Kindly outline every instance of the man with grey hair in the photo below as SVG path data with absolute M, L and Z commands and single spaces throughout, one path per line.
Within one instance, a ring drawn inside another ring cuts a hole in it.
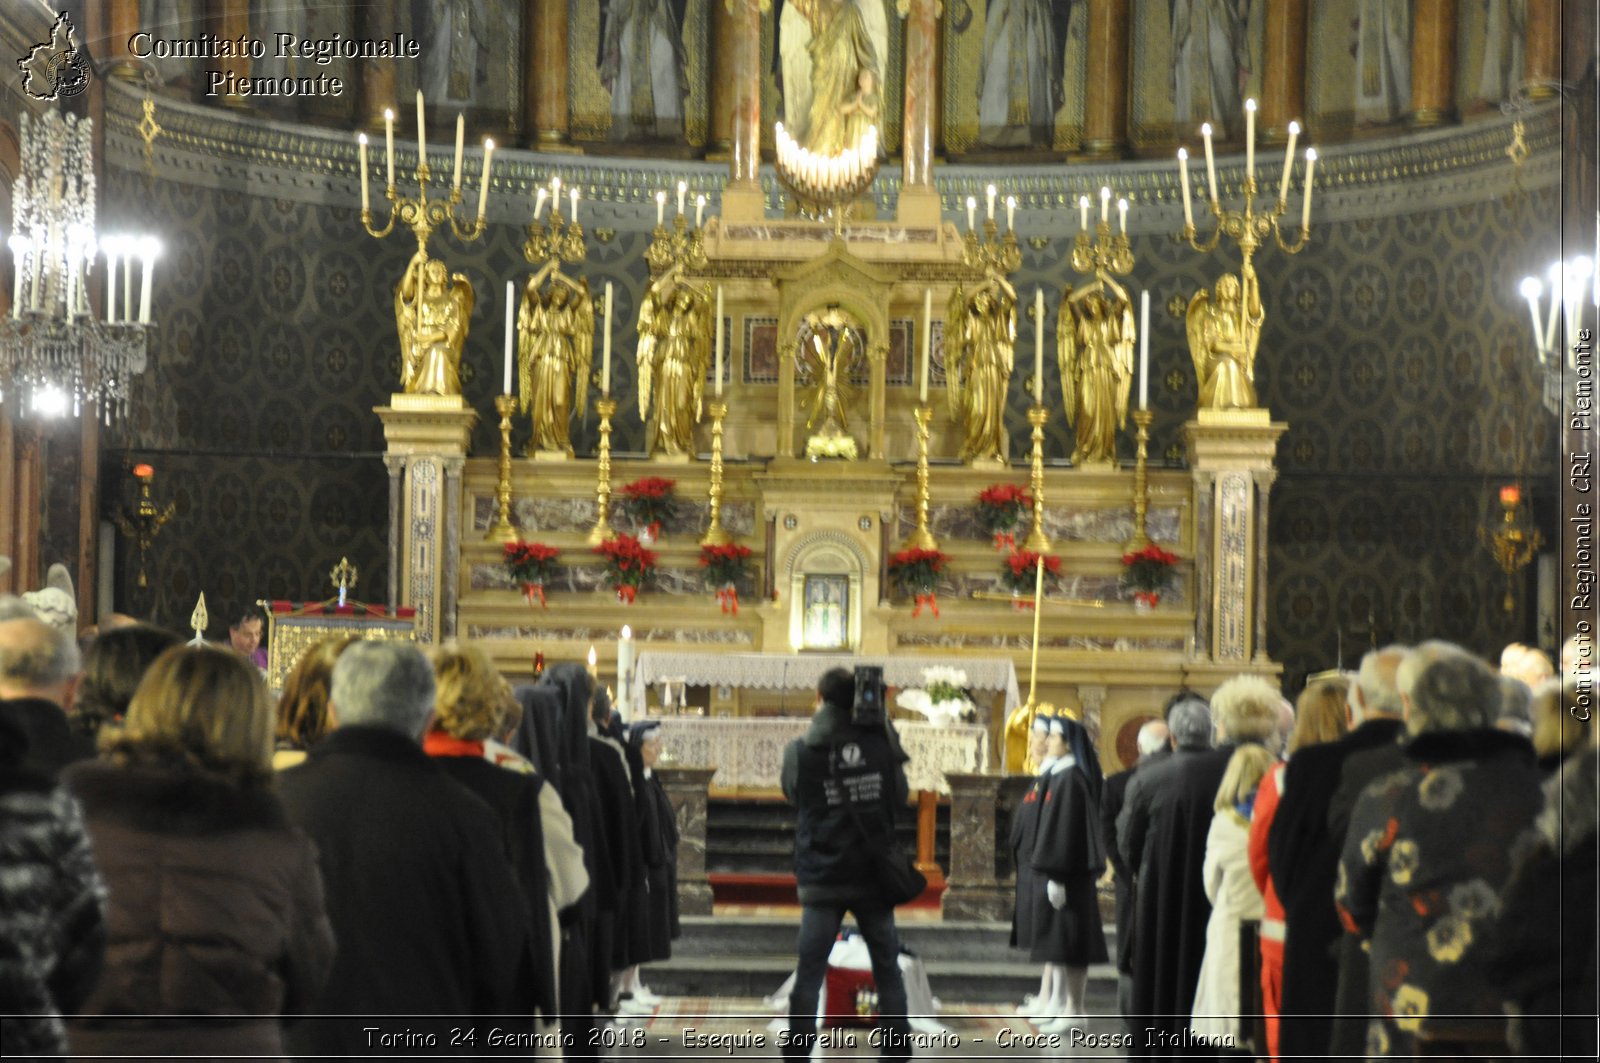
M 1352 767 L 1362 756 L 1375 751 L 1393 754 L 1398 763 L 1402 705 L 1396 675 L 1408 649 L 1393 645 L 1366 653 L 1346 699 L 1352 730 L 1336 741 L 1304 746 L 1288 760 L 1280 787 L 1280 796 L 1266 844 L 1271 878 L 1284 909 L 1284 954 L 1278 1046 L 1280 1056 L 1316 1055 L 1328 1051 L 1337 1003 L 1336 982 L 1328 977 L 1328 960 L 1340 946 L 1342 931 L 1329 903 L 1345 832 L 1341 826 L 1330 826 L 1330 809 L 1344 773 L 1363 778 L 1367 769 Z M 1359 1006 L 1363 1038 L 1366 1005 Z M 1347 808 L 1340 813 L 1339 824 L 1348 822 Z
M 0 619 L 0 717 L 10 720 L 26 737 L 28 766 L 53 778 L 68 764 L 94 755 L 92 742 L 74 732 L 67 721 L 81 669 L 81 658 L 75 638 L 12 605 L 6 609 L 11 619 Z
M 328 915 L 338 940 L 338 955 L 325 989 L 307 1011 L 336 1018 L 305 1019 L 288 1030 L 293 1055 L 366 1055 L 375 1043 L 369 1030 L 432 1034 L 445 1046 L 451 1027 L 467 1029 L 474 1015 L 528 1015 L 532 1006 L 532 949 L 531 920 L 501 841 L 502 830 L 492 809 L 446 774 L 418 743 L 434 711 L 435 681 L 432 667 L 419 649 L 408 642 L 355 642 L 341 654 L 332 674 L 329 708 L 336 730 L 310 749 L 305 762 L 282 773 L 277 787 L 290 816 L 318 844 Z M 394 1028 L 368 1016 L 408 1016 Z M 441 1016 L 438 1027 L 410 1016 Z
M 1126 1018 L 1130 1013 L 1132 996 L 1134 896 L 1132 871 L 1123 857 L 1118 844 L 1117 820 L 1125 804 L 1126 793 L 1134 774 L 1172 756 L 1168 724 L 1158 719 L 1150 719 L 1141 726 L 1136 737 L 1137 760 L 1134 766 L 1107 778 L 1103 784 L 1101 806 L 1101 829 L 1114 881 L 1116 944 L 1116 963 L 1118 974 L 1118 1011 Z M 1127 1032 L 1136 1032 L 1128 1025 Z

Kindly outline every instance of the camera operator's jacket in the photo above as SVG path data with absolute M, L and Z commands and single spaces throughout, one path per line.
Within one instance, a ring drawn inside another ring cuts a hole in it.
M 824 701 L 806 734 L 785 748 L 781 777 L 782 792 L 798 810 L 795 849 L 795 866 L 799 901 L 803 904 L 848 904 L 872 902 L 879 891 L 870 853 L 892 834 L 895 810 L 905 806 L 908 791 L 902 764 L 905 758 L 885 727 L 864 728 L 853 725 L 849 711 Z M 835 783 L 829 761 L 836 756 L 839 781 Z M 853 796 L 854 819 L 844 803 Z M 874 836 L 864 837 L 856 819 Z

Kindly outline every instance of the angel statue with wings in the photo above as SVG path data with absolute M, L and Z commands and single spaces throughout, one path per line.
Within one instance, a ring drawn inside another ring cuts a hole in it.
M 1202 289 L 1192 297 L 1186 316 L 1187 336 L 1199 388 L 1198 409 L 1241 409 L 1257 407 L 1257 397 L 1253 382 L 1255 359 L 1264 313 L 1254 272 L 1246 270 L 1243 285 L 1234 274 L 1224 274 L 1215 285 L 1214 294 Z
M 416 251 L 395 291 L 395 311 L 402 356 L 401 386 L 404 393 L 455 396 L 460 394 L 459 368 L 462 348 L 475 302 L 474 290 L 464 273 L 450 275 L 443 261 L 428 258 L 423 250 Z
M 1103 274 L 1076 290 L 1070 284 L 1065 290 L 1057 320 L 1058 363 L 1065 410 L 1075 429 L 1076 443 L 1071 459 L 1074 466 L 1114 464 L 1116 456 L 1116 434 L 1126 422 L 1133 369 L 1135 328 L 1132 304 L 1125 289 Z
M 704 386 L 709 364 L 712 332 L 712 304 L 705 291 L 684 281 L 674 267 L 651 284 L 641 305 L 637 328 L 639 336 L 636 358 L 639 413 L 645 422 L 651 457 L 688 458 L 694 454 L 694 428 L 702 416 Z
M 947 312 L 945 361 L 951 418 L 963 426 L 961 460 L 968 465 L 1007 465 L 1010 444 L 1005 425 L 1005 409 L 1017 333 L 1015 291 L 1003 276 L 991 275 L 969 294 L 958 285 L 950 299 Z
M 569 423 L 574 410 L 581 419 L 586 410 L 594 340 L 594 309 L 586 280 L 568 278 L 551 262 L 526 282 L 517 322 L 520 410 L 531 413 L 532 430 L 528 452 L 573 455 Z
M 811 383 L 806 429 L 811 433 L 806 444 L 806 455 L 811 458 L 828 457 L 854 459 L 858 456 L 858 443 L 848 432 L 847 404 L 851 397 L 850 373 L 864 351 L 864 344 L 859 330 L 840 314 L 831 311 L 825 316 L 808 318 L 798 354 L 799 362 Z

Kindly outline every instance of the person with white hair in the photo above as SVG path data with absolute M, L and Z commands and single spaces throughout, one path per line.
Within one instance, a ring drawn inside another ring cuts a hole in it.
M 6 609 L 11 619 L 0 619 L 0 717 L 11 721 L 27 740 L 28 766 L 53 778 L 69 763 L 93 756 L 93 743 L 72 729 L 69 718 L 81 670 L 81 656 L 74 633 L 68 633 L 37 618 L 19 602 Z

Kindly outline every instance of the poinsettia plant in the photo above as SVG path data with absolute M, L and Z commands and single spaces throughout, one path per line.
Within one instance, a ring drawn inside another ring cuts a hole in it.
M 1002 582 L 1013 594 L 1030 596 L 1034 593 L 1037 577 L 1036 570 L 1043 558 L 1043 569 L 1047 579 L 1060 575 L 1061 559 L 1056 555 L 1042 555 L 1038 551 L 1014 550 L 1007 555 L 1001 574 Z
M 892 581 L 904 593 L 911 593 L 915 600 L 913 617 L 919 616 L 924 607 L 930 608 L 936 618 L 939 614 L 934 589 L 939 575 L 943 572 L 949 560 L 948 555 L 938 549 L 908 548 L 892 555 L 889 560 L 889 570 Z
M 504 562 L 512 579 L 521 585 L 525 597 L 531 605 L 536 596 L 541 606 L 545 605 L 544 586 L 554 574 L 559 550 L 543 543 L 518 540 L 505 544 L 503 555 Z
M 1181 560 L 1178 556 L 1161 548 L 1156 543 L 1150 543 L 1139 550 L 1125 553 L 1122 558 L 1123 569 L 1122 584 L 1133 589 L 1135 601 L 1154 607 L 1161 595 L 1172 583 L 1173 569 Z
M 982 490 L 977 497 L 977 506 L 980 519 L 986 529 L 993 537 L 996 549 L 1008 549 L 1014 547 L 1014 530 L 1033 506 L 1033 499 L 1023 487 L 1010 484 L 996 484 Z
M 749 547 L 732 543 L 719 545 L 702 545 L 699 564 L 706 570 L 707 583 L 717 588 L 716 597 L 724 613 L 738 614 L 738 598 L 737 581 L 744 574 L 751 551 Z
M 658 554 L 644 546 L 637 537 L 623 533 L 606 540 L 594 548 L 594 552 L 606 558 L 609 584 L 621 602 L 632 603 L 635 599 L 639 589 L 657 563 Z
M 675 484 L 674 480 L 653 476 L 641 478 L 624 485 L 620 490 L 619 507 L 637 527 L 642 528 L 649 540 L 660 536 L 662 523 L 670 513 Z

